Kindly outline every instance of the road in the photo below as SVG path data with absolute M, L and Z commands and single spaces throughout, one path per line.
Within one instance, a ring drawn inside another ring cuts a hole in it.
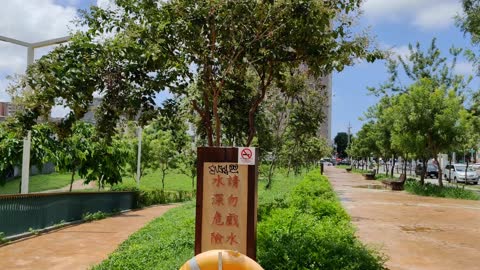
M 480 201 L 459 200 L 416 196 L 402 191 L 397 192 L 380 189 L 382 187 L 377 181 L 367 181 L 359 174 L 346 173 L 344 169 L 328 167 L 326 173 L 357 229 L 357 234 L 363 242 L 381 249 L 389 258 L 386 265 L 390 270 L 446 270 L 457 269 L 480 270 L 479 258 L 480 250 Z

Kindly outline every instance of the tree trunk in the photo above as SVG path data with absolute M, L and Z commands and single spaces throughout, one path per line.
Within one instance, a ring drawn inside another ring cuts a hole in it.
M 192 192 L 195 191 L 195 176 L 194 176 L 191 178 L 192 182 Z
M 98 185 L 98 190 L 100 191 L 102 186 L 104 175 L 105 174 L 102 174 L 99 180 Z
M 291 167 L 291 161 L 289 161 L 288 166 L 287 172 L 287 176 L 288 178 L 290 173 Z
M 468 183 L 468 172 L 469 162 L 469 158 L 465 158 L 466 165 L 465 174 L 465 182 L 464 182 L 465 184 L 463 188 L 465 188 L 465 187 Z
M 164 178 L 165 180 L 166 169 L 162 169 L 162 191 L 165 191 L 165 185 Z
M 422 170 L 420 178 L 420 182 L 422 186 L 425 184 L 425 177 L 427 169 L 426 167 L 427 165 L 427 161 L 424 159 L 422 159 Z
M 277 158 L 273 158 L 271 163 L 270 166 L 267 178 L 267 183 L 265 187 L 266 189 L 270 189 L 272 184 L 272 181 L 274 170 L 276 159 Z
M 388 178 L 389 175 L 389 173 L 388 160 L 386 163 L 384 160 L 385 174 Z
M 438 154 L 437 153 L 434 157 L 435 163 L 438 164 L 438 174 L 439 174 L 438 178 L 439 186 L 442 187 L 443 187 L 442 174 L 442 170 L 439 162 L 438 161 L 438 157 L 437 159 Z
M 72 190 L 74 179 L 75 171 L 73 168 L 72 172 L 70 186 L 69 192 L 72 192 Z
M 217 147 L 221 146 L 221 124 L 218 112 L 218 95 L 219 94 L 215 93 L 213 99 L 213 113 L 215 124 L 215 146 Z
M 395 163 L 395 156 L 393 156 L 393 158 L 391 170 L 391 177 L 392 179 L 394 175 Z M 398 173 L 398 168 L 397 171 Z
M 410 176 L 412 176 L 412 172 L 413 160 L 410 160 L 410 164 L 409 168 L 410 172 Z

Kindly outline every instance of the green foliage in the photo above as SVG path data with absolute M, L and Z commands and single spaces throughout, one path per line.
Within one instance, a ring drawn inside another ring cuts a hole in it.
M 464 50 L 453 47 L 448 51 L 453 59 L 449 60 L 447 57 L 443 56 L 436 44 L 436 38 L 433 38 L 428 48 L 424 51 L 418 41 L 415 45 L 409 44 L 409 53 L 407 57 L 398 56 L 389 58 L 387 62 L 387 71 L 390 76 L 386 82 L 377 88 L 371 87 L 367 88 L 376 95 L 382 95 L 407 93 L 410 85 L 423 79 L 429 79 L 435 87 L 445 87 L 454 91 L 460 93 L 467 89 L 472 78 L 455 73 L 455 68 L 458 56 Z M 400 80 L 404 74 L 408 81 L 404 83 Z
M 201 1 L 181 0 L 162 2 L 158 5 L 144 1 L 115 1 L 117 9 L 109 10 L 93 7 L 83 12 L 80 22 L 86 31 L 75 33 L 68 44 L 61 45 L 29 67 L 26 79 L 13 87 L 12 93 L 18 93 L 26 107 L 25 113 L 18 117 L 18 125 L 27 131 L 39 116 L 48 116 L 54 105 L 67 105 L 72 111 L 59 126 L 62 136 L 68 133 L 71 126 L 87 112 L 96 90 L 103 97 L 97 112 L 97 130 L 102 138 L 110 138 L 115 132 L 116 124 L 122 115 L 131 120 L 141 112 L 140 120 L 142 126 L 159 114 L 153 98 L 166 87 L 177 96 L 187 96 L 191 109 L 197 112 L 205 127 L 207 144 L 220 146 L 223 139 L 221 132 L 222 121 L 248 120 L 246 145 L 252 143 L 255 132 L 255 115 L 274 81 L 282 81 L 284 73 L 306 64 L 315 76 L 330 74 L 354 63 L 356 59 L 374 60 L 384 56 L 371 46 L 369 37 L 364 34 L 353 35 L 352 26 L 358 13 L 361 0 L 298 1 L 267 1 L 245 0 L 233 2 L 227 1 Z M 258 88 L 245 87 L 247 73 L 252 74 L 258 81 Z M 240 110 L 243 116 L 233 120 L 233 110 Z M 237 104 L 229 103 L 226 95 L 233 97 Z M 186 90 L 188 86 L 195 86 L 193 91 Z M 25 92 L 19 89 L 33 89 Z
M 363 125 L 360 131 L 356 135 L 355 140 L 353 140 L 351 145 L 347 151 L 350 156 L 357 159 L 367 159 L 373 155 L 377 155 L 380 151 L 377 144 L 376 135 L 375 130 L 376 132 L 376 127 L 375 122 L 369 121 Z
M 334 139 L 334 143 L 335 143 L 337 148 L 336 150 L 340 158 L 345 158 L 347 157 L 347 153 L 344 151 L 347 149 L 348 141 L 348 134 L 344 132 L 338 132 Z
M 383 258 L 374 251 L 368 249 L 355 238 L 354 230 L 349 222 L 349 218 L 338 201 L 327 179 L 316 172 L 308 174 L 305 178 L 292 192 L 288 207 L 283 205 L 282 209 L 273 209 L 267 217 L 263 216 L 261 221 L 258 225 L 258 259 L 261 265 L 268 266 L 268 269 L 383 269 Z
M 433 184 L 427 183 L 423 185 L 419 182 L 413 179 L 409 179 L 405 184 L 405 190 L 410 193 L 423 196 L 438 197 L 459 199 L 472 200 L 480 200 L 480 195 L 473 191 L 457 187 L 442 187 Z
M 108 259 L 92 269 L 99 270 L 106 269 L 110 270 L 119 269 L 151 269 L 166 270 L 177 269 L 194 255 L 195 204 L 192 202 L 169 211 L 161 217 L 153 221 L 143 228 L 129 237 L 115 252 L 110 255 Z
M 0 245 L 8 242 L 8 240 L 7 240 L 4 232 L 0 232 Z
M 70 182 L 71 175 L 62 173 L 50 173 L 52 174 L 34 175 L 30 176 L 29 189 L 30 192 L 39 192 L 49 190 L 62 188 L 68 185 Z M 18 188 L 22 178 L 15 178 L 8 181 L 4 186 L 0 186 L 0 194 L 13 194 L 18 193 Z
M 4 185 L 6 183 L 6 179 L 9 173 L 13 172 L 13 168 L 16 166 L 20 166 L 22 161 L 23 141 L 23 136 L 24 134 L 17 129 L 10 127 L 7 123 L 0 123 L 0 185 Z M 32 128 L 31 143 L 31 155 L 30 164 L 36 166 L 41 169 L 46 162 L 53 161 L 58 146 L 53 137 L 53 130 L 51 126 L 47 124 L 37 124 Z
M 82 214 L 82 220 L 86 222 L 90 222 L 92 221 L 104 219 L 110 216 L 111 216 L 111 214 L 105 213 L 101 211 L 98 211 L 94 213 L 89 213 L 89 212 Z
M 462 0 L 463 8 L 463 13 L 457 16 L 457 24 L 465 34 L 469 33 L 474 44 L 480 44 L 480 0 Z
M 271 186 L 272 180 L 276 167 L 282 166 L 293 168 L 295 172 L 299 172 L 300 168 L 310 166 L 324 156 L 330 154 L 331 150 L 326 141 L 322 139 L 318 138 L 317 134 L 324 121 L 324 114 L 322 105 L 327 101 L 326 93 L 319 88 L 323 87 L 316 84 L 319 84 L 311 78 L 306 70 L 298 70 L 294 72 L 283 74 L 284 78 L 284 82 L 279 82 L 269 93 L 266 100 L 262 106 L 259 114 L 265 122 L 258 130 L 258 143 L 270 167 L 264 171 L 268 180 L 267 184 L 267 188 Z
M 124 185 L 117 185 L 112 187 L 111 191 L 131 191 L 136 192 L 137 207 L 145 207 L 158 204 L 175 203 L 187 201 L 192 200 L 196 193 L 189 191 L 184 191 L 180 190 L 176 191 L 164 191 L 163 189 L 141 188 L 140 189 L 133 185 Z
M 326 178 L 321 176 L 317 173 L 310 173 L 303 181 L 301 177 L 284 177 L 278 175 L 276 181 L 280 184 L 272 186 L 271 190 L 259 189 L 259 216 L 257 248 L 259 261 L 266 269 L 382 269 L 383 259 L 374 251 L 368 249 L 355 238 L 354 231 L 345 212 L 340 206 Z M 195 219 L 195 204 L 192 202 L 171 210 L 134 234 L 103 262 L 93 269 L 177 269 L 193 256 Z M 303 196 L 310 197 L 308 202 L 313 202 L 316 195 L 321 204 L 307 203 L 301 210 L 292 204 L 297 202 Z M 322 204 L 328 207 L 319 208 Z M 298 187 L 291 191 L 294 186 Z
M 177 170 L 171 170 L 165 177 L 165 190 L 170 191 L 174 191 L 178 190 L 185 191 L 191 191 L 191 179 L 187 176 Z M 161 181 L 162 173 L 158 170 L 151 172 L 143 177 L 140 182 L 140 189 L 161 189 Z M 120 185 L 121 186 L 125 185 L 128 186 L 136 186 L 136 181 L 130 178 L 126 178 Z
M 40 231 L 38 229 L 34 229 L 30 227 L 28 230 L 30 233 L 36 236 L 40 234 Z

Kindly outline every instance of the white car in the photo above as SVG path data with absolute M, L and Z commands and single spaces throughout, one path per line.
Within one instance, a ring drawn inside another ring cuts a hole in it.
M 444 170 L 444 176 L 449 182 L 453 180 L 455 182 L 464 182 L 468 184 L 469 183 L 478 184 L 479 179 L 479 175 L 473 167 L 469 166 L 467 172 L 465 172 L 466 168 L 466 164 L 453 164 L 451 165 L 447 165 Z

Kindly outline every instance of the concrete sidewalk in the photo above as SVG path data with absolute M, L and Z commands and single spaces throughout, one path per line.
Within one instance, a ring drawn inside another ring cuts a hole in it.
M 56 231 L 14 243 L 0 248 L 0 269 L 5 269 L 13 270 L 20 269 L 51 270 L 83 270 L 88 269 L 104 260 L 124 241 L 132 234 L 154 219 L 162 215 L 170 209 L 179 205 L 162 205 L 125 213 L 120 215 L 102 220 L 82 224 L 69 227 Z
M 418 269 L 439 270 L 464 269 L 472 270 L 480 269 L 480 201 L 473 201 L 423 197 L 409 194 L 403 191 L 399 192 L 383 190 L 380 182 L 363 180 L 362 175 L 347 173 L 343 170 L 328 166 L 326 173 L 358 230 L 357 234 L 363 242 L 379 248 L 389 257 L 387 267 L 392 270 L 414 270 Z

